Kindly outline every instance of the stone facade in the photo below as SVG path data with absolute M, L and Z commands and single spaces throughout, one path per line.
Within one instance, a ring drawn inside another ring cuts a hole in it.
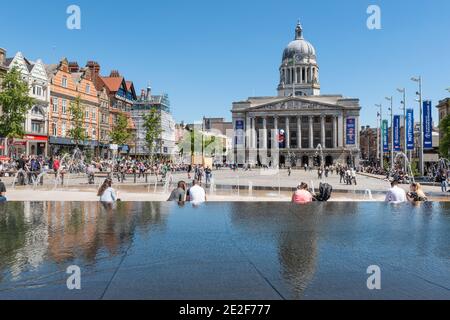
M 295 166 L 318 165 L 320 150 L 323 149 L 323 159 L 326 165 L 338 163 L 355 165 L 359 163 L 359 125 L 360 107 L 358 99 L 346 98 L 341 95 L 321 95 L 318 77 L 318 67 L 315 50 L 310 43 L 303 39 L 303 30 L 299 23 L 296 29 L 296 38 L 284 51 L 280 70 L 281 80 L 278 89 L 278 97 L 251 97 L 244 101 L 233 103 L 232 112 L 234 135 L 234 162 L 239 164 Z
M 14 148 L 10 148 L 14 157 L 18 157 L 22 154 L 41 155 L 46 155 L 48 150 L 48 137 L 47 133 L 48 125 L 48 109 L 50 98 L 49 80 L 46 72 L 44 63 L 40 60 L 34 62 L 24 57 L 25 56 L 19 51 L 14 57 L 6 59 L 5 64 L 9 71 L 16 67 L 20 71 L 23 79 L 29 85 L 29 96 L 35 100 L 35 105 L 28 111 L 24 125 L 25 131 L 25 136 L 20 139 L 15 139 L 11 142 Z
M 146 132 L 144 128 L 144 116 L 149 113 L 151 109 L 155 109 L 159 112 L 161 120 L 161 127 L 162 131 L 158 140 L 155 144 L 155 149 L 153 150 L 153 154 L 160 157 L 170 158 L 175 152 L 176 131 L 175 122 L 170 111 L 170 103 L 167 95 L 157 96 L 151 95 L 151 91 L 149 87 L 147 91 L 143 90 L 140 97 L 131 110 L 131 116 L 136 129 L 136 156 L 148 156 L 150 152 L 145 140 Z
M 73 149 L 76 144 L 69 136 L 69 131 L 72 126 L 70 112 L 70 106 L 78 96 L 85 110 L 85 121 L 84 125 L 86 137 L 86 142 L 82 143 L 82 147 L 98 150 L 98 123 L 99 103 L 96 89 L 89 68 L 80 69 L 77 63 L 70 63 L 64 58 L 56 65 L 47 65 L 46 69 L 51 83 L 51 103 L 49 119 L 50 122 L 49 139 L 52 149 L 51 154 L 55 154 L 59 153 L 64 149 Z

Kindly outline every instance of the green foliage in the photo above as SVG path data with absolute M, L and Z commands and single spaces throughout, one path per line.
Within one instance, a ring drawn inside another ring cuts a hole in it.
M 390 167 L 390 164 L 388 160 L 386 159 L 384 159 L 383 163 L 385 171 L 386 169 L 387 171 Z
M 411 170 L 414 176 L 417 177 L 421 174 L 420 173 L 418 168 L 419 164 L 418 166 L 418 161 L 414 160 L 412 160 L 411 163 Z
M 148 114 L 143 117 L 144 121 L 143 127 L 146 131 L 145 139 L 146 143 L 149 153 L 150 158 L 152 158 L 155 147 L 157 142 L 160 138 L 162 132 L 161 121 L 161 116 L 159 112 L 153 107 Z
M 22 138 L 25 133 L 24 126 L 26 115 L 33 105 L 35 100 L 29 96 L 29 86 L 22 80 L 20 71 L 15 67 L 8 73 L 7 73 L 2 82 L 0 93 L 0 105 L 2 111 L 0 117 L 0 136 L 10 138 Z
M 119 145 L 123 145 L 127 143 L 131 140 L 132 136 L 131 132 L 128 129 L 128 118 L 123 114 L 119 114 L 116 123 L 111 132 L 110 136 L 112 143 Z
M 69 108 L 69 112 L 71 116 L 71 128 L 68 132 L 68 136 L 75 141 L 76 146 L 85 141 L 86 139 L 86 135 L 84 126 L 85 116 L 85 106 L 81 102 L 79 95 L 75 100 L 71 102 Z
M 449 158 L 450 154 L 449 150 L 450 148 L 450 114 L 443 119 L 442 120 L 440 124 L 440 129 L 442 133 L 442 135 L 439 148 L 441 156 L 444 158 Z
M 223 143 L 221 139 L 215 136 L 211 135 L 206 135 L 200 131 L 194 130 L 185 134 L 185 135 L 179 144 L 179 149 L 185 154 L 189 153 L 192 155 L 196 155 L 213 156 L 217 154 L 221 154 L 224 149 Z

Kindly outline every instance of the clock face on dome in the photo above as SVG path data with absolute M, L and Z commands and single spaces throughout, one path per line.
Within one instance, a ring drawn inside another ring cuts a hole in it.
M 301 55 L 297 55 L 299 54 L 295 55 L 295 57 L 294 57 L 296 62 L 300 62 L 302 59 Z

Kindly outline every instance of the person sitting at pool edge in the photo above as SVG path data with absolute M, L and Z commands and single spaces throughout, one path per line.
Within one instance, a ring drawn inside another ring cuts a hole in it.
M 186 200 L 186 183 L 183 181 L 179 181 L 178 184 L 177 188 L 173 190 L 168 200 L 167 201 L 185 202 Z
M 189 188 L 187 196 L 187 201 L 189 201 L 195 204 L 206 202 L 206 194 L 205 190 L 201 187 L 201 183 L 197 180 L 193 180 L 193 183 L 191 188 Z
M 8 201 L 7 200 L 7 199 L 5 195 L 6 195 L 6 189 L 5 185 L 0 178 L 0 203 Z
M 313 197 L 311 193 L 308 190 L 308 186 L 307 184 L 302 182 L 297 188 L 292 197 L 292 203 L 299 204 L 304 204 L 309 203 L 313 201 Z
M 116 192 L 112 187 L 112 179 L 107 178 L 104 182 L 98 191 L 97 197 L 98 195 L 100 198 L 100 202 L 109 203 L 113 203 L 117 201 L 118 201 L 117 195 Z
M 406 191 L 399 187 L 398 184 L 399 184 L 398 180 L 395 180 L 391 182 L 391 187 L 388 192 L 385 199 L 385 202 L 397 204 L 398 203 L 403 203 L 407 201 L 407 198 Z
M 411 183 L 410 191 L 407 195 L 408 200 L 412 202 L 424 202 L 428 201 L 428 200 L 423 190 L 421 185 L 418 183 L 413 183 L 412 185 Z

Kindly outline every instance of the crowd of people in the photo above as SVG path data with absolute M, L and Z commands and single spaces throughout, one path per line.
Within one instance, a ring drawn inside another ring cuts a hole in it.
M 176 202 L 180 204 L 187 202 L 191 202 L 192 204 L 197 205 L 203 203 L 207 201 L 206 192 L 199 180 L 193 180 L 190 188 L 185 181 L 179 181 L 176 188 L 172 191 L 167 201 Z M 112 187 L 113 183 L 113 180 L 107 177 L 99 189 L 97 195 L 101 203 L 111 204 L 120 201 L 117 191 Z
M 70 173 L 86 174 L 89 184 L 94 184 L 96 175 L 104 173 L 106 178 L 98 192 L 101 202 L 115 202 L 120 199 L 112 186 L 114 180 L 123 183 L 131 175 L 140 179 L 149 175 L 154 175 L 159 183 L 165 181 L 175 173 L 185 173 L 188 181 L 192 181 L 190 188 L 185 181 L 180 181 L 169 197 L 169 201 L 200 203 L 206 201 L 206 193 L 201 184 L 210 185 L 213 179 L 213 167 L 218 170 L 224 167 L 234 171 L 240 169 L 237 165 L 229 164 L 215 163 L 211 166 L 184 164 L 177 164 L 171 161 L 162 160 L 153 162 L 146 160 L 138 160 L 127 157 L 120 157 L 113 159 L 93 159 L 88 161 L 83 158 L 74 160 L 70 157 L 66 158 L 58 156 L 46 157 L 32 155 L 28 156 L 23 155 L 17 160 L 0 161 L 0 178 L 17 175 L 16 184 L 23 185 L 37 183 L 43 183 L 43 177 L 42 173 L 55 174 L 55 178 L 60 177 L 63 183 L 65 174 Z M 420 184 L 414 182 L 400 166 L 394 170 L 386 171 L 374 166 L 363 166 L 355 168 L 351 166 L 337 164 L 317 168 L 318 179 L 328 178 L 332 173 L 340 177 L 339 182 L 348 185 L 357 185 L 357 173 L 361 172 L 380 175 L 386 175 L 386 179 L 392 182 L 392 186 L 386 197 L 387 202 L 398 203 L 410 200 L 414 202 L 423 201 L 427 199 Z M 307 203 L 324 198 L 310 192 L 306 183 L 300 183 L 292 196 L 292 203 Z M 442 192 L 447 192 L 449 188 L 450 170 L 446 169 L 440 169 L 432 172 L 435 182 L 439 182 Z M 0 202 L 6 201 L 6 186 L 0 179 Z M 398 184 L 410 184 L 410 192 L 405 192 Z M 305 164 L 304 170 L 311 172 L 314 168 Z M 251 170 L 250 166 L 244 166 L 241 170 Z M 288 167 L 288 175 L 292 175 L 292 170 Z M 39 176 L 41 180 L 37 182 Z

